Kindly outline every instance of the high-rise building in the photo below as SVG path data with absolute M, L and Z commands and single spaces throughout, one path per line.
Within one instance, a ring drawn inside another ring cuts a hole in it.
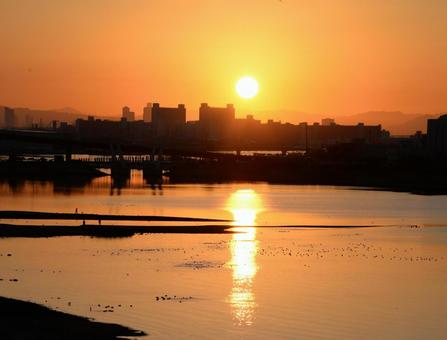
M 202 138 L 208 140 L 219 141 L 228 138 L 231 131 L 232 126 L 235 120 L 235 109 L 233 105 L 228 103 L 226 107 L 211 107 L 206 103 L 202 103 L 199 110 L 199 121 L 201 126 L 202 132 Z
M 428 119 L 427 134 L 427 144 L 429 151 L 433 154 L 447 156 L 447 114 L 443 114 L 437 119 Z
M 129 107 L 125 106 L 122 110 L 122 118 L 124 118 L 128 121 L 134 121 L 135 119 L 135 113 L 131 111 Z
M 144 107 L 143 112 L 143 121 L 147 123 L 148 123 L 152 121 L 152 103 L 147 103 L 146 107 Z
M 4 110 L 4 117 L 5 127 L 7 128 L 11 128 L 15 127 L 15 114 L 14 109 L 8 108 L 10 107 L 5 107 Z
M 180 128 L 186 123 L 186 109 L 184 104 L 179 104 L 177 108 L 165 107 L 160 107 L 159 103 L 154 103 L 152 107 L 152 125 L 156 136 L 171 136 Z
M 328 126 L 335 125 L 335 120 L 331 118 L 324 118 L 323 120 L 322 118 L 322 122 L 321 125 L 324 126 Z
M 33 124 L 33 117 L 31 115 L 27 114 L 26 113 L 25 120 L 25 127 L 28 128 L 32 128 Z
M 211 107 L 206 103 L 202 103 L 199 110 L 199 118 L 200 122 L 210 122 L 218 120 L 224 122 L 232 122 L 235 118 L 235 109 L 233 104 L 229 104 L 225 107 Z

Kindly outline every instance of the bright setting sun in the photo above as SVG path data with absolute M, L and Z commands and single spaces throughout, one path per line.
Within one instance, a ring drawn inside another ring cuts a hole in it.
M 257 95 L 259 88 L 259 87 L 258 83 L 256 79 L 250 76 L 245 76 L 241 78 L 240 78 L 236 84 L 236 91 L 240 97 L 247 99 L 250 99 Z

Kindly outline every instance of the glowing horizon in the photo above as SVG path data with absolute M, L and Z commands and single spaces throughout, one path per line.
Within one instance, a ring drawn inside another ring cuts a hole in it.
M 168 107 L 183 103 L 189 108 L 188 119 L 196 116 L 197 103 L 206 102 L 218 104 L 233 103 L 241 115 L 253 113 L 261 120 L 272 119 L 298 123 L 302 118 L 299 113 L 330 115 L 334 117 L 374 110 L 432 114 L 446 111 L 447 88 L 443 80 L 447 75 L 447 57 L 445 51 L 447 3 L 440 1 L 364 1 L 344 0 L 331 3 L 320 0 L 307 3 L 287 1 L 216 1 L 195 0 L 191 3 L 177 0 L 158 2 L 137 1 L 131 4 L 119 1 L 101 1 L 90 3 L 71 0 L 62 2 L 25 0 L 20 2 L 5 1 L 0 4 L 0 17 L 5 28 L 0 33 L 0 42 L 6 47 L 2 51 L 0 94 L 0 105 L 46 109 L 72 107 L 84 113 L 102 116 L 119 116 L 121 108 L 126 105 L 140 115 L 146 102 L 157 101 Z M 234 81 L 242 74 L 252 74 L 262 86 L 262 93 L 248 101 L 238 96 L 234 89 Z

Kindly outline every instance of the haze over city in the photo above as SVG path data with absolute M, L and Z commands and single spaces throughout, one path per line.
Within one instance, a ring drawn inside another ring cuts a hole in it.
M 307 115 L 339 116 L 371 111 L 401 111 L 407 113 L 438 114 L 447 110 L 445 102 L 447 91 L 444 81 L 447 75 L 446 34 L 447 3 L 441 0 L 355 1 L 276 1 L 272 0 L 224 1 L 131 1 L 98 1 L 92 2 L 40 0 L 1 1 L 0 16 L 3 28 L 0 32 L 2 51 L 0 94 L 0 105 L 46 109 L 72 107 L 86 114 L 119 116 L 121 106 L 142 107 L 146 102 L 157 101 L 170 106 L 184 103 L 189 109 L 187 119 L 195 119 L 199 102 L 208 102 L 217 104 L 234 103 L 241 116 L 253 112 L 258 118 L 298 122 L 306 120 Z M 252 75 L 259 83 L 259 95 L 249 100 L 239 97 L 235 91 L 235 82 L 244 75 Z

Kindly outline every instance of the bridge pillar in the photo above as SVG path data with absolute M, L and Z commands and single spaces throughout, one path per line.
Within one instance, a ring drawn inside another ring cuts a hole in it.
M 155 146 L 154 148 L 153 146 L 152 151 L 150 155 L 150 160 L 152 163 L 155 159 Z
M 159 149 L 158 158 L 159 163 L 163 158 L 163 149 L 161 146 Z
M 130 168 L 126 163 L 118 161 L 113 161 L 111 165 L 111 174 L 112 178 L 129 178 L 130 176 Z
M 71 162 L 72 158 L 72 154 L 70 153 L 66 153 L 65 157 L 65 161 L 67 162 Z

